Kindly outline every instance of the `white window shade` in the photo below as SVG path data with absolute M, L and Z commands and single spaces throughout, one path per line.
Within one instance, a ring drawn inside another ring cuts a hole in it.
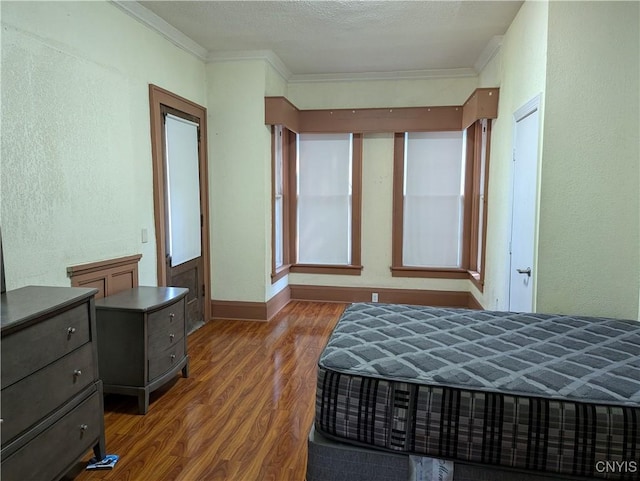
M 176 266 L 200 256 L 201 252 L 201 224 L 198 153 L 198 124 L 167 114 L 165 122 L 167 195 L 168 199 L 168 253 L 171 258 L 171 267 Z
M 462 244 L 461 239 L 462 232 L 464 180 L 463 157 L 464 145 L 462 132 L 430 132 L 426 133 L 405 133 L 405 164 L 403 236 L 403 265 L 414 267 L 459 267 L 461 263 Z
M 300 134 L 298 144 L 297 229 L 297 240 L 298 264 L 347 265 L 351 263 L 351 214 L 352 140 L 352 134 Z

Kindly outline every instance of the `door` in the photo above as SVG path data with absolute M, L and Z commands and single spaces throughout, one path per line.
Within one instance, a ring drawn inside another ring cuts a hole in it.
M 514 115 L 514 134 L 512 211 L 510 254 L 509 289 L 509 310 L 516 312 L 533 312 L 534 283 L 535 277 L 534 258 L 536 222 L 536 196 L 539 135 L 539 111 L 540 97 L 538 96 L 517 111 Z
M 193 118 L 187 114 L 164 106 L 162 112 L 164 120 L 165 198 L 165 219 L 166 285 L 190 288 L 187 297 L 187 328 L 189 333 L 203 324 L 204 286 L 204 267 L 202 243 L 203 216 L 200 208 L 201 204 L 199 157 L 200 141 L 200 126 L 197 118 Z

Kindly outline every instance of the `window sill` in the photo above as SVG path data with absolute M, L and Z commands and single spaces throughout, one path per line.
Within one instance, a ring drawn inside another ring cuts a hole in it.
M 468 271 L 469 277 L 469 278 L 474 285 L 481 293 L 483 292 L 484 284 L 484 280 L 480 273 L 476 271 Z
M 290 267 L 290 273 L 326 274 L 360 276 L 363 268 L 361 265 L 326 265 L 304 264 L 295 264 Z
M 271 276 L 271 280 L 272 284 L 276 282 L 290 273 L 290 267 L 292 267 L 288 264 L 282 266 L 275 270 L 275 272 L 272 272 Z
M 397 267 L 391 266 L 392 277 L 430 278 L 462 279 L 469 279 L 469 274 L 467 270 L 459 268 L 431 268 L 409 267 Z

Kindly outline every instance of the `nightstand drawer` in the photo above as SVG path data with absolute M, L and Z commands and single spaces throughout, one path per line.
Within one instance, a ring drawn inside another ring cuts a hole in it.
M 92 348 L 91 344 L 87 344 L 82 347 L 43 369 L 3 390 L 1 394 L 1 405 L 3 422 L 2 427 L 2 444 L 4 445 L 14 437 L 48 414 L 91 384 L 96 380 Z
M 100 438 L 103 420 L 103 414 L 101 398 L 103 394 L 99 391 L 94 393 L 86 400 L 34 439 L 21 448 L 12 455 L 2 460 L 2 481 L 16 481 L 54 479 L 63 474 L 64 470 L 68 468 L 69 460 L 79 458 Z M 65 451 L 61 456 L 61 449 Z
M 184 340 L 153 357 L 149 357 L 148 381 L 150 382 L 171 369 L 183 359 L 185 354 L 185 343 Z
M 3 389 L 47 365 L 89 341 L 91 337 L 89 315 L 89 305 L 86 303 L 63 312 L 45 322 L 39 323 L 6 336 L 2 338 L 1 371 L 1 384 Z
M 184 316 L 185 310 L 184 305 L 185 299 L 183 298 L 178 301 L 162 309 L 150 313 L 148 317 L 148 329 L 150 342 L 155 337 L 161 338 L 166 333 L 180 331 L 184 332 L 184 325 L 185 321 Z

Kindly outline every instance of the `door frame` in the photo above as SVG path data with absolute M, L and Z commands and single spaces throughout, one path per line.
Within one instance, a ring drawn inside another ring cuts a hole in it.
M 510 306 L 511 290 L 511 271 L 513 227 L 514 198 L 515 178 L 515 169 L 513 163 L 515 156 L 517 129 L 517 123 L 537 111 L 538 115 L 537 163 L 536 168 L 536 189 L 535 200 L 536 206 L 535 211 L 534 242 L 533 263 L 532 268 L 536 274 L 533 278 L 532 295 L 532 312 L 536 312 L 537 284 L 537 254 L 539 219 L 539 185 L 541 162 L 542 114 L 542 93 L 539 93 L 524 104 L 513 113 L 512 128 L 512 158 L 510 164 L 510 180 L 509 209 L 508 250 L 506 258 L 506 309 Z
M 164 151 L 163 147 L 164 127 L 162 116 L 162 105 L 183 112 L 197 119 L 200 127 L 200 146 L 198 155 L 200 178 L 200 211 L 203 219 L 201 233 L 205 293 L 203 311 L 203 321 L 207 323 L 210 319 L 211 296 L 210 291 L 210 245 L 209 222 L 208 172 L 207 151 L 207 113 L 206 108 L 155 85 L 149 84 L 150 120 L 152 155 L 155 227 L 156 237 L 156 250 L 157 282 L 158 286 L 166 286 L 167 273 L 166 260 L 166 237 L 165 224 L 166 214 L 165 199 L 166 195 Z

